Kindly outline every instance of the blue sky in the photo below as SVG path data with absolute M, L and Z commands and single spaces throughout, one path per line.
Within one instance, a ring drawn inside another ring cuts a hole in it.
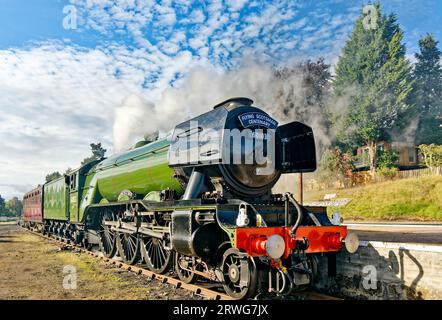
M 221 98 L 236 94 L 244 95 L 266 90 L 265 76 L 270 64 L 283 66 L 295 61 L 324 56 L 329 63 L 334 64 L 365 1 L 324 0 L 310 1 L 268 1 L 254 0 L 196 1 L 80 0 L 0 0 L 0 142 L 0 194 L 7 198 L 14 195 L 21 196 L 23 192 L 42 181 L 48 172 L 74 167 L 89 153 L 89 142 L 100 141 L 112 152 L 126 148 L 148 129 L 168 130 L 179 119 L 205 110 Z M 405 41 L 410 59 L 416 50 L 418 38 L 429 31 L 442 40 L 442 0 L 384 0 L 382 4 L 385 12 L 395 12 L 405 32 Z M 66 29 L 63 24 L 71 15 L 75 11 L 75 29 Z
M 119 27 L 114 23 L 105 22 L 103 17 L 111 11 L 107 8 L 95 6 L 95 17 L 91 18 L 87 7 L 81 6 L 87 1 L 67 0 L 0 0 L 0 49 L 15 47 L 31 46 L 39 41 L 58 40 L 68 39 L 78 45 L 88 47 L 95 47 L 110 42 L 117 42 L 132 46 L 137 44 L 133 36 L 126 32 L 122 35 L 121 31 L 131 23 L 130 19 L 120 19 L 119 22 L 125 24 L 123 28 Z M 355 15 L 362 5 L 369 2 L 362 0 L 322 0 L 316 1 L 288 1 L 282 7 L 294 14 L 292 18 L 283 21 L 290 23 L 289 33 L 293 36 L 303 35 L 325 24 L 327 20 L 335 18 L 344 19 L 339 25 L 345 24 L 347 19 L 353 21 Z M 427 32 L 432 32 L 438 38 L 442 38 L 442 30 L 437 23 L 442 20 L 442 2 L 437 0 L 414 0 L 410 1 L 392 0 L 383 0 L 382 4 L 385 12 L 395 12 L 401 25 L 405 31 L 405 40 L 410 52 L 416 51 L 416 44 L 419 37 Z M 169 6 L 175 11 L 174 26 L 170 28 L 164 28 L 161 37 L 170 37 L 176 30 L 185 31 L 192 35 L 192 29 L 200 23 L 191 24 L 183 23 L 191 14 L 200 10 L 208 18 L 207 3 L 203 1 L 193 1 L 188 8 L 187 1 L 176 1 Z M 96 26 L 88 25 L 88 21 L 80 21 L 78 30 L 67 30 L 63 28 L 62 22 L 64 17 L 63 8 L 70 4 L 75 4 L 80 10 L 79 15 L 91 21 L 98 22 Z M 159 41 L 157 31 L 165 26 L 160 21 L 164 15 L 158 15 L 160 20 L 149 21 L 141 29 L 145 38 L 155 44 Z M 238 20 L 244 20 L 252 14 L 260 12 L 277 1 L 256 1 L 255 5 L 245 4 L 239 11 Z M 135 8 L 138 1 L 98 1 L 90 0 L 91 4 L 106 2 L 109 6 L 133 2 Z M 327 55 L 327 50 L 325 46 L 317 45 L 309 49 L 322 49 L 317 51 Z M 255 36 L 247 44 L 253 45 L 266 35 Z M 308 21 L 306 28 L 298 28 L 296 23 L 302 22 L 305 17 Z M 223 4 L 223 13 L 229 12 L 228 6 Z M 221 30 L 225 31 L 226 26 L 237 23 L 226 23 Z M 106 31 L 99 30 L 100 23 Z M 130 8 L 130 6 L 118 5 L 123 8 Z M 329 38 L 333 40 L 333 32 Z M 244 1 L 231 1 L 239 3 Z

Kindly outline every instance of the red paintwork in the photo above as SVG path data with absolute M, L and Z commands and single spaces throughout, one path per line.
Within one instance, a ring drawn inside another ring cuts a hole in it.
M 39 222 L 43 221 L 43 208 L 42 204 L 43 194 L 43 187 L 39 187 L 25 194 L 23 200 L 23 215 L 24 221 Z
M 347 235 L 347 227 L 343 226 L 299 226 L 293 238 L 290 234 L 291 227 L 276 227 L 254 228 L 236 228 L 236 247 L 245 251 L 252 256 L 262 256 L 267 255 L 265 248 L 266 239 L 273 234 L 279 234 L 284 238 L 286 246 L 284 258 L 288 258 L 291 251 L 296 248 L 296 241 L 302 241 L 304 238 L 308 240 L 309 246 L 305 253 L 338 252 L 342 247 L 342 241 Z

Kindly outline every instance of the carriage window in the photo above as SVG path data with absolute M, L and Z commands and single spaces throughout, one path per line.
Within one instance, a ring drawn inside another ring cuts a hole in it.
M 71 190 L 75 190 L 76 188 L 76 180 L 77 174 L 74 174 L 70 176 L 70 188 Z

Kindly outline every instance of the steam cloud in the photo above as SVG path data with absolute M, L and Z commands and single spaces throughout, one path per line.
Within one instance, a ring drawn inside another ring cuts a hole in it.
M 164 90 L 156 103 L 148 100 L 138 95 L 132 95 L 126 98 L 120 107 L 116 109 L 113 129 L 115 150 L 120 151 L 133 145 L 137 137 L 141 138 L 144 134 L 159 130 L 163 132 L 171 130 L 175 125 L 189 118 L 208 111 L 215 105 L 229 98 L 243 96 L 253 99 L 255 105 L 265 110 L 281 124 L 297 120 L 305 123 L 313 128 L 318 148 L 330 145 L 333 138 L 325 124 L 325 115 L 323 107 L 312 103 L 306 105 L 306 88 L 303 81 L 303 72 L 300 67 L 295 67 L 295 72 L 291 72 L 283 77 L 276 76 L 273 68 L 269 65 L 251 63 L 240 68 L 230 71 L 219 70 L 213 67 L 200 67 L 192 69 L 186 77 L 182 78 L 177 86 Z

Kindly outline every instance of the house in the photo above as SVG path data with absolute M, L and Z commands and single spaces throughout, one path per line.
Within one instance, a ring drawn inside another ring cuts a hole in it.
M 380 141 L 377 145 L 378 152 L 385 150 L 394 150 L 398 153 L 399 157 L 397 164 L 400 168 L 411 168 L 419 166 L 419 156 L 418 149 L 416 145 L 412 143 L 400 141 L 395 141 L 391 143 L 384 141 Z M 356 153 L 357 161 L 354 162 L 354 164 L 357 169 L 361 169 L 369 166 L 369 150 L 368 146 L 362 146 L 357 148 Z

